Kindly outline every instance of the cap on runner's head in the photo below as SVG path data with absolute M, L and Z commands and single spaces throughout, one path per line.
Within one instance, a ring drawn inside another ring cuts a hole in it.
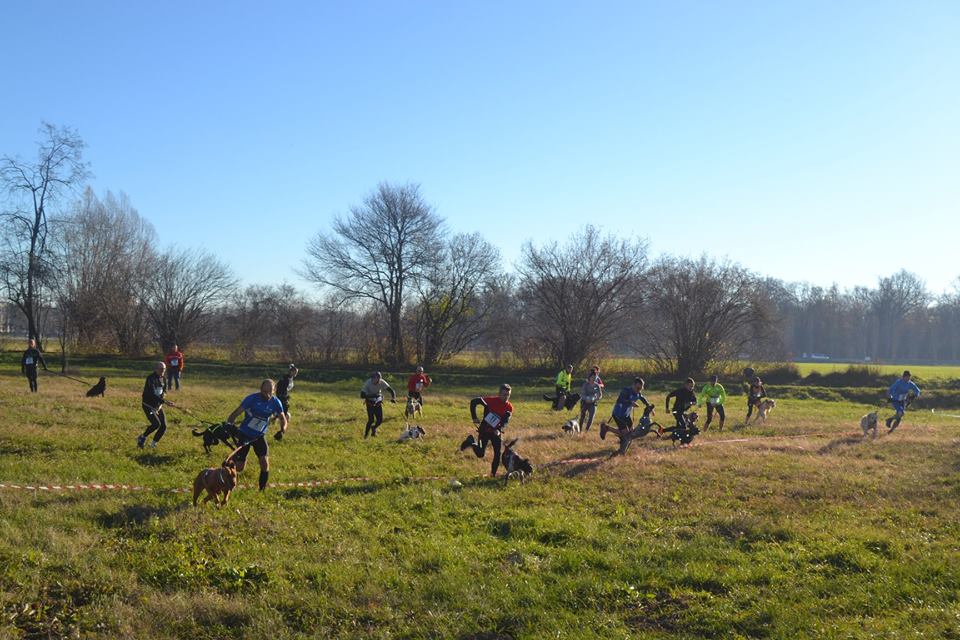
M 419 373 L 423 373 L 424 369 L 423 366 L 417 366 L 416 370 L 418 374 Z
M 694 379 L 692 377 L 688 377 L 685 382 L 685 384 L 687 384 L 694 385 L 695 383 Z
M 501 385 L 500 390 L 503 391 L 512 391 L 512 387 L 508 384 L 505 383 Z
M 290 363 L 288 368 L 291 369 L 295 369 L 297 368 L 295 364 L 294 363 Z
M 377 371 L 376 371 L 372 373 L 371 377 L 374 378 L 382 378 L 381 372 Z
M 645 386 L 645 382 L 643 378 L 641 377 L 635 377 L 634 380 L 634 384 L 640 384 L 641 386 Z
M 909 370 L 905 370 L 902 375 L 902 377 L 909 377 L 912 375 L 910 371 Z

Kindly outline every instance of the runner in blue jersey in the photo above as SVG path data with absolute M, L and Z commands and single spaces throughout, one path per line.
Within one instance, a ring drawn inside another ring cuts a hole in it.
M 617 428 L 617 435 L 621 442 L 621 452 L 625 452 L 626 448 L 633 436 L 647 435 L 645 429 L 635 434 L 632 415 L 633 408 L 638 407 L 640 403 L 649 409 L 651 405 L 642 394 L 646 382 L 640 377 L 636 377 L 632 386 L 623 388 L 618 397 L 612 411 L 612 418 Z M 605 439 L 608 431 L 613 430 L 604 420 L 600 425 L 600 438 Z M 648 416 L 653 412 L 650 408 L 650 412 L 644 415 Z
M 890 433 L 899 426 L 908 404 L 921 393 L 920 389 L 911 379 L 911 372 L 907 370 L 903 372 L 902 377 L 896 380 L 891 386 L 888 391 L 889 400 L 892 404 L 895 411 L 895 415 L 888 418 L 885 422 Z
M 241 413 L 246 414 L 238 429 L 241 446 L 232 457 L 236 462 L 238 474 L 243 470 L 251 446 L 258 458 L 260 467 L 259 485 L 260 491 L 264 490 L 267 484 L 269 471 L 268 445 L 265 437 L 270 419 L 276 415 L 280 423 L 280 433 L 286 432 L 287 420 L 282 403 L 274 394 L 275 386 L 273 380 L 267 379 L 261 383 L 260 392 L 247 396 L 228 418 L 227 422 L 232 424 Z

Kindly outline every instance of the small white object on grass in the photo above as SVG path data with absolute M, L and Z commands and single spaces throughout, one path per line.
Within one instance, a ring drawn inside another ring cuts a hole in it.
M 462 488 L 462 483 L 456 479 L 451 479 L 450 483 L 450 487 L 456 489 Z

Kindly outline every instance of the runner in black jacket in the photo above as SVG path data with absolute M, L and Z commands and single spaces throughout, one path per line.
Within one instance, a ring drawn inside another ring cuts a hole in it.
M 295 385 L 294 380 L 298 373 L 298 369 L 294 364 L 290 364 L 287 374 L 280 378 L 277 384 L 275 395 L 280 401 L 283 407 L 288 427 L 290 423 L 289 394 Z M 277 440 L 281 440 L 285 430 L 278 430 L 273 437 Z
M 146 378 L 142 394 L 142 408 L 150 423 L 144 433 L 137 438 L 137 447 L 143 448 L 148 436 L 156 432 L 149 446 L 154 449 L 165 433 L 166 427 L 165 417 L 162 406 L 164 402 L 164 375 L 166 367 L 164 362 L 157 362 L 154 371 Z
M 37 376 L 38 372 L 37 365 L 40 364 L 46 372 L 48 370 L 41 353 L 36 347 L 36 342 L 32 337 L 28 343 L 28 347 L 23 354 L 21 361 L 21 367 L 22 373 L 27 377 L 31 392 L 37 392 L 38 388 L 37 381 Z
M 691 407 L 697 405 L 697 399 L 695 391 L 694 393 L 695 381 L 691 378 L 687 378 L 683 386 L 671 392 L 666 398 L 666 404 L 665 408 L 675 417 L 677 426 L 682 428 L 686 426 L 686 422 L 684 415 Z M 670 408 L 670 401 L 672 397 L 674 400 L 672 411 Z

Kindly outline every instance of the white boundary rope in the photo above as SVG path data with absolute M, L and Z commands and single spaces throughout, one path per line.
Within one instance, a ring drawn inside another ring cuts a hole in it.
M 190 494 L 194 491 L 192 487 L 184 488 L 159 488 L 119 483 L 79 483 L 65 484 L 0 482 L 0 491 L 6 490 L 43 492 L 104 491 L 155 492 L 161 493 Z M 363 476 L 289 482 L 268 483 L 267 488 L 307 488 L 329 486 L 343 483 L 358 482 L 397 483 L 438 481 L 449 479 L 444 476 L 413 476 L 389 478 L 376 478 Z M 859 437 L 859 433 L 837 433 L 817 432 L 816 433 L 764 436 L 719 440 L 708 440 L 693 444 L 693 446 L 705 446 L 723 444 L 730 444 L 777 439 L 792 439 L 826 437 Z M 535 467 L 543 470 L 563 465 L 586 464 L 608 460 L 616 456 L 610 454 L 601 456 L 560 460 L 544 463 Z M 236 489 L 252 489 L 253 485 L 238 484 Z M 655 449 L 649 453 L 658 453 Z

